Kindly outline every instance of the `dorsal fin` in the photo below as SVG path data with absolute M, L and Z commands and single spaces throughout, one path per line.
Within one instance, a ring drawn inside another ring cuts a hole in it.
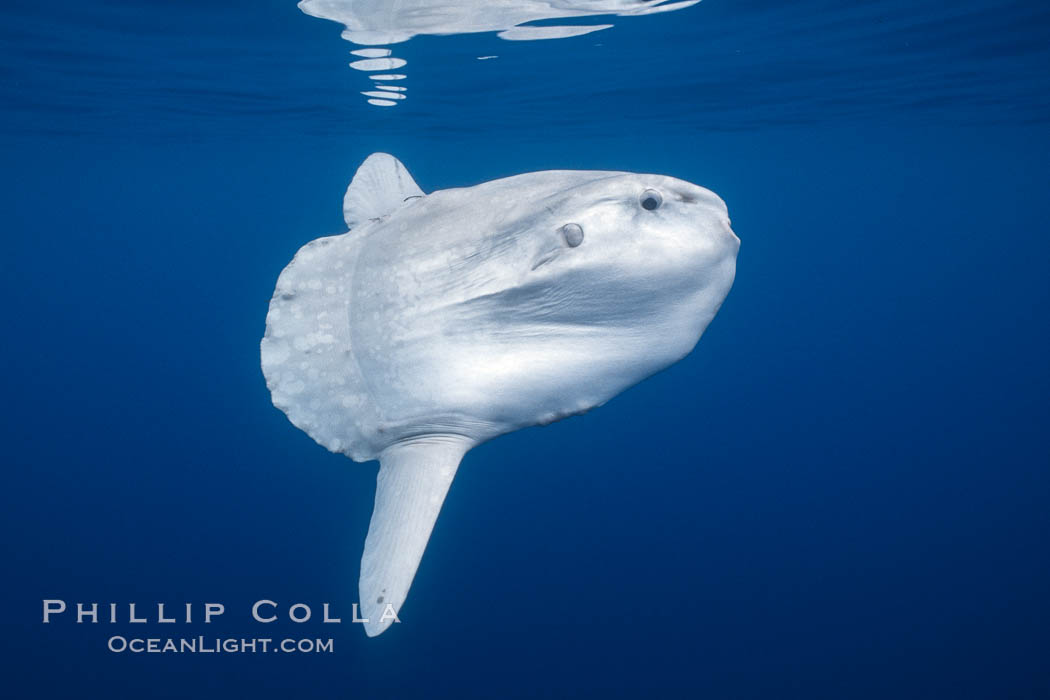
M 396 158 L 388 154 L 379 152 L 369 156 L 357 170 L 345 194 L 343 205 L 344 219 L 349 229 L 369 220 L 387 216 L 403 204 L 407 198 L 424 195 L 403 164 Z

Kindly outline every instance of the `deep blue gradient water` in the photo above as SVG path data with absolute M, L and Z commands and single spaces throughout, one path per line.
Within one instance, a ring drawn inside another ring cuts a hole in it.
M 1040 698 L 1050 696 L 1050 405 L 1050 224 L 1050 7 L 1039 1 L 710 0 L 663 16 L 615 19 L 611 30 L 553 42 L 504 42 L 491 35 L 417 38 L 397 48 L 410 64 L 410 100 L 386 111 L 365 105 L 337 25 L 302 15 L 292 2 L 6 1 L 0 11 L 0 148 L 3 154 L 2 492 L 5 697 L 262 698 Z M 258 365 L 258 344 L 276 276 L 303 242 L 342 230 L 341 195 L 360 161 L 380 149 L 397 155 L 428 192 L 546 168 L 610 169 L 669 174 L 707 186 L 725 198 L 742 245 L 735 288 L 695 351 L 684 361 L 584 416 L 502 437 L 469 453 L 453 486 L 402 614 L 403 624 L 372 640 L 349 621 L 377 469 L 324 451 L 273 408 Z M 110 635 L 334 638 L 333 654 L 113 654 L 105 649 Z M 84 603 L 225 603 L 220 620 L 206 624 L 41 624 L 42 599 Z M 258 599 L 331 606 L 344 625 L 251 622 L 249 606 Z

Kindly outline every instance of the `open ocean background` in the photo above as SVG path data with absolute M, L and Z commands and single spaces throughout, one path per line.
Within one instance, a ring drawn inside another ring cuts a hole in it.
M 555 42 L 506 42 L 491 34 L 416 38 L 395 48 L 408 63 L 408 99 L 393 109 L 368 106 L 337 25 L 301 14 L 293 1 L 4 0 L 0 14 L 2 472 L 4 697 L 15 698 L 941 698 L 1050 698 L 1050 213 L 1050 4 L 1040 0 L 712 0 L 666 15 L 612 18 L 613 29 Z M 360 465 L 321 449 L 270 404 L 257 354 L 276 276 L 303 242 L 342 231 L 341 196 L 358 164 L 374 150 L 396 154 L 427 192 L 545 168 L 609 169 L 668 174 L 706 186 L 725 198 L 742 245 L 735 288 L 692 356 L 585 416 L 505 436 L 469 453 L 454 483 L 401 617 L 404 622 L 374 640 L 349 623 L 377 463 Z M 43 598 L 102 603 L 226 603 L 227 614 L 211 625 L 74 625 L 70 615 L 41 625 Z M 113 654 L 105 649 L 110 635 L 334 638 L 334 654 Z M 333 606 L 343 625 L 250 622 L 250 604 L 259 599 Z

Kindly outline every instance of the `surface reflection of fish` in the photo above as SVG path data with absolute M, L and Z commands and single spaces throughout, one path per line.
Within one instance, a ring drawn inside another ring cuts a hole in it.
M 419 35 L 446 35 L 497 31 L 499 37 L 509 40 L 534 40 L 574 37 L 609 28 L 611 24 L 552 26 L 533 26 L 526 23 L 543 20 L 574 19 L 603 15 L 634 16 L 677 10 L 697 4 L 698 0 L 521 0 L 300 0 L 299 7 L 305 14 L 342 23 L 346 27 L 341 37 L 356 44 L 372 47 L 400 43 Z M 398 71 L 406 65 L 406 60 L 391 55 L 390 49 L 366 48 L 353 51 L 360 59 L 350 62 L 350 68 L 370 72 Z M 405 79 L 405 74 L 372 75 L 377 84 L 374 90 L 361 91 L 371 105 L 390 107 L 405 99 L 405 88 L 391 88 L 389 82 Z
M 518 26 L 529 22 L 605 15 L 636 16 L 676 10 L 697 4 L 701 0 L 683 0 L 675 2 L 664 0 L 382 0 L 300 0 L 299 7 L 305 14 L 342 23 L 346 28 L 343 38 L 361 45 L 384 45 L 402 42 L 420 34 L 441 35 L 498 31 L 501 38 L 515 40 L 544 39 L 576 36 L 611 27 L 610 24 L 530 27 Z
M 351 232 L 306 243 L 281 275 L 271 302 L 261 349 L 262 366 L 275 405 L 321 445 L 359 461 L 380 459 L 375 505 L 362 558 L 360 593 L 367 634 L 374 637 L 389 626 L 382 616 L 388 605 L 396 612 L 403 603 L 460 460 L 472 447 L 505 433 L 583 413 L 690 353 L 732 286 L 739 241 L 732 231 L 725 204 L 711 191 L 668 176 L 596 171 L 543 171 L 424 195 L 400 162 L 386 154 L 374 154 L 360 167 L 344 198 L 344 215 Z

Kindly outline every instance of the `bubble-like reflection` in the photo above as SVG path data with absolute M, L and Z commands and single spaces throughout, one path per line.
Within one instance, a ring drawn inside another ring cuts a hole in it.
M 366 59 L 350 62 L 349 66 L 354 69 L 364 71 L 387 70 L 391 70 L 400 68 L 406 65 L 408 61 L 398 58 L 374 58 L 370 59 Z
M 636 16 L 679 10 L 698 4 L 699 0 L 401 0 L 395 3 L 388 0 L 302 0 L 297 4 L 304 13 L 344 24 L 343 39 L 367 48 L 356 49 L 350 52 L 361 59 L 349 63 L 351 68 L 367 72 L 395 70 L 406 65 L 407 61 L 393 56 L 388 46 L 406 41 L 417 35 L 445 35 L 496 31 L 501 39 L 516 41 L 539 40 L 575 37 L 610 28 L 612 24 L 549 26 L 533 26 L 528 23 L 546 20 L 577 19 L 605 15 Z M 380 74 L 371 76 L 375 82 L 405 79 L 403 74 Z M 372 98 L 367 101 L 377 106 L 392 106 L 398 103 L 391 98 Z M 394 91 L 397 101 L 406 98 Z M 492 59 L 496 56 L 484 56 L 478 60 Z M 363 92 L 367 96 L 373 96 L 373 92 Z
M 404 95 L 396 92 L 378 91 L 365 91 L 361 93 L 366 96 L 376 98 L 388 100 L 401 100 L 406 99 Z
M 380 58 L 389 56 L 392 53 L 390 49 L 382 48 L 366 48 L 351 51 L 351 54 L 357 56 L 365 58 Z

